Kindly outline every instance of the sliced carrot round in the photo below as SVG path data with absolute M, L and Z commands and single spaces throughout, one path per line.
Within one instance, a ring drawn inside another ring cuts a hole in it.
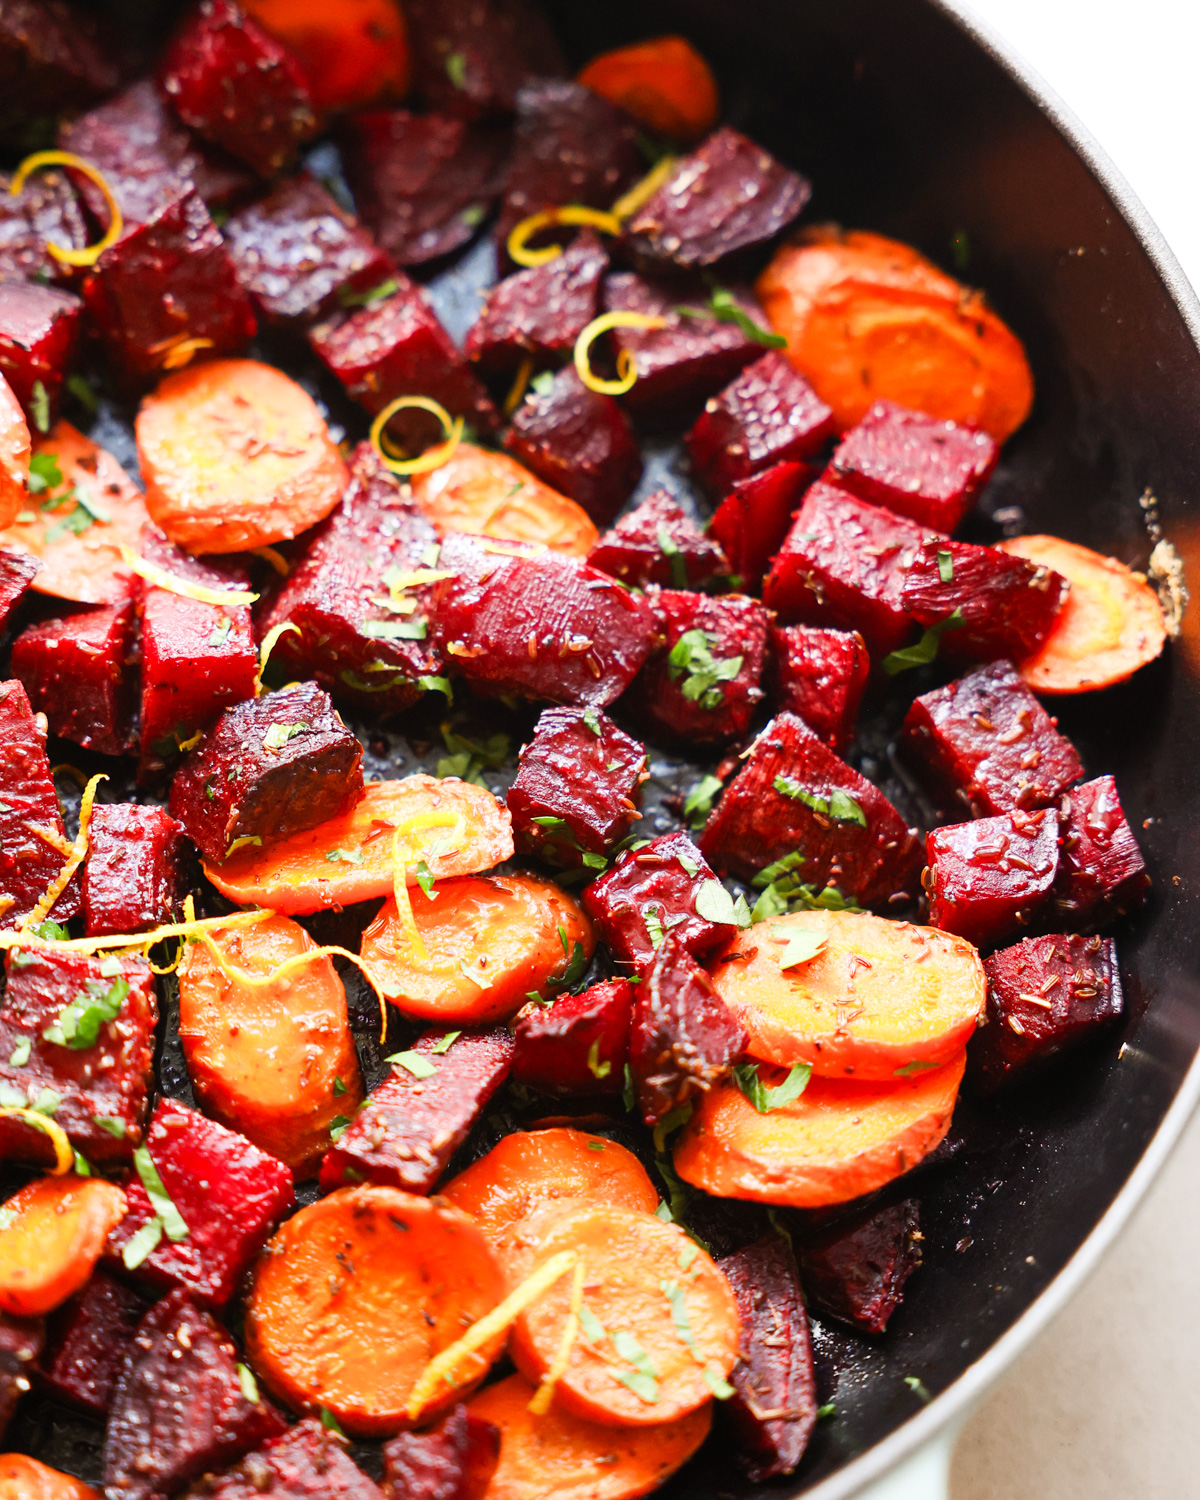
M 545 1415 L 535 1415 L 528 1410 L 535 1390 L 521 1374 L 515 1374 L 479 1392 L 468 1404 L 472 1414 L 499 1427 L 501 1438 L 499 1463 L 487 1491 L 487 1500 L 624 1500 L 635 1500 L 656 1490 L 697 1451 L 711 1430 L 712 1403 L 699 1407 L 677 1420 L 660 1426 L 616 1428 L 585 1420 L 554 1404 Z
M 348 1433 L 361 1436 L 386 1436 L 409 1424 L 405 1414 L 410 1395 L 428 1362 L 459 1339 L 464 1330 L 498 1305 L 505 1292 L 503 1272 L 482 1233 L 470 1218 L 451 1206 L 389 1187 L 365 1185 L 340 1189 L 293 1215 L 269 1242 L 256 1269 L 245 1321 L 246 1350 L 254 1369 L 275 1393 L 297 1411 L 329 1410 Z M 482 1377 L 503 1346 L 503 1331 L 475 1358 L 473 1383 Z M 463 1394 L 461 1383 L 423 1411 L 422 1421 Z
M 10 1453 L 0 1455 L 0 1500 L 101 1500 L 97 1492 L 74 1477 L 51 1468 L 26 1455 Z
M 1072 586 L 1065 605 L 1041 649 L 1018 665 L 1019 673 L 1033 690 L 1050 695 L 1066 695 L 1098 690 L 1121 683 L 1161 654 L 1168 631 L 1159 598 L 1146 580 L 1115 559 L 1053 536 L 1033 535 L 1004 540 L 997 544 L 1000 549 L 1053 569 L 1067 578 Z
M 89 1280 L 111 1230 L 122 1220 L 128 1208 L 125 1194 L 119 1187 L 101 1179 L 70 1175 L 41 1178 L 23 1187 L 0 1208 L 5 1223 L 0 1238 L 0 1309 L 16 1316 L 33 1317 L 48 1313 L 77 1291 Z
M 272 367 L 250 360 L 213 360 L 169 375 L 142 403 L 135 424 L 148 511 L 171 540 L 195 555 L 252 549 L 294 537 L 328 515 L 338 503 L 347 482 L 347 468 L 315 402 L 296 382 Z
M 315 828 L 289 836 L 263 849 L 252 846 L 238 852 L 219 866 L 204 862 L 205 875 L 231 901 L 290 914 L 305 914 L 389 895 L 393 889 L 398 856 L 410 888 L 415 885 L 421 863 L 438 880 L 489 870 L 514 854 L 510 815 L 489 790 L 460 780 L 416 774 L 400 780 L 368 784 L 354 809 Z
M 31 501 L 26 488 L 31 452 L 31 437 L 24 413 L 6 380 L 0 374 L 0 528 L 6 528 L 12 525 L 18 514 Z
M 521 875 L 466 878 L 438 883 L 427 895 L 422 889 L 409 888 L 410 913 L 400 911 L 394 898 L 388 900 L 363 935 L 361 953 L 385 995 L 404 1013 L 425 1019 L 473 1025 L 510 1018 L 526 1001 L 530 993 L 544 991 L 565 971 L 578 943 L 589 959 L 595 945 L 591 924 L 575 902 L 551 884 Z
M 715 78 L 705 59 L 681 36 L 655 38 L 601 54 L 588 63 L 578 76 L 578 82 L 607 98 L 655 130 L 677 141 L 695 141 L 712 129 L 719 113 L 719 97 Z
M 335 7 L 326 0 L 248 0 L 243 8 L 296 55 L 309 82 L 313 108 L 318 114 L 370 104 L 381 97 L 402 99 L 409 86 L 410 59 L 403 13 L 398 0 L 339 0 Z
M 682 1179 L 714 1195 L 811 1209 L 849 1201 L 879 1188 L 911 1169 L 940 1142 L 948 1130 L 965 1065 L 965 1049 L 950 1064 L 889 1083 L 860 1083 L 814 1077 L 798 1100 L 761 1114 L 735 1084 L 724 1084 L 704 1095 L 674 1149 L 675 1168 Z M 763 1068 L 759 1077 L 771 1088 L 782 1082 L 785 1072 Z
M 933 929 L 863 913 L 817 911 L 791 914 L 756 924 L 737 935 L 713 969 L 714 986 L 748 1031 L 750 1055 L 779 1065 L 810 1064 L 816 1074 L 884 1081 L 945 1063 L 965 1046 L 986 1004 L 986 978 L 976 949 L 964 939 Z
M 565 1410 L 592 1421 L 620 1425 L 653 1425 L 676 1421 L 708 1403 L 738 1359 L 739 1316 L 728 1283 L 709 1256 L 677 1226 L 637 1211 L 600 1205 L 574 1211 L 550 1224 L 537 1249 L 538 1263 L 564 1252 L 575 1252 L 583 1266 L 582 1307 L 579 1316 L 580 1331 L 555 1389 L 555 1402 Z M 531 1380 L 541 1381 L 556 1362 L 573 1296 L 570 1278 L 559 1281 L 520 1315 L 513 1327 L 509 1350 L 519 1369 Z

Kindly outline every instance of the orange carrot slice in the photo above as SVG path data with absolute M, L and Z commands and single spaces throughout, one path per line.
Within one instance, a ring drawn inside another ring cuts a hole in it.
M 7 382 L 0 374 L 0 527 L 7 528 L 13 524 L 18 514 L 29 502 L 26 484 L 28 477 L 31 452 L 31 438 L 24 413 Z
M 97 1492 L 74 1477 L 53 1469 L 26 1455 L 10 1453 L 0 1455 L 0 1500 L 101 1500 Z
M 403 14 L 398 0 L 341 0 L 333 7 L 325 0 L 247 0 L 244 9 L 295 53 L 309 82 L 313 106 L 317 113 L 362 106 L 384 97 L 402 99 L 409 86 L 410 58 Z
M 0 1208 L 5 1225 L 0 1233 L 0 1309 L 16 1316 L 33 1317 L 48 1313 L 76 1292 L 88 1281 L 109 1235 L 128 1210 L 125 1194 L 119 1187 L 102 1179 L 71 1175 L 41 1178 L 23 1187 Z
M 705 59 L 681 36 L 655 38 L 601 54 L 588 63 L 578 75 L 578 82 L 607 98 L 660 133 L 680 142 L 694 142 L 713 128 L 719 112 L 719 97 L 715 79 Z

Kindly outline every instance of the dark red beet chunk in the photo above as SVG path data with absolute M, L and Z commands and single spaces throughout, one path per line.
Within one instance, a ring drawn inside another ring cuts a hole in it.
M 559 867 L 603 869 L 615 846 L 627 836 L 637 818 L 642 784 L 648 776 L 645 749 L 597 709 L 551 708 L 540 715 L 532 741 L 521 749 L 519 773 L 506 798 L 517 849 Z
M 514 111 L 520 87 L 534 79 L 561 76 L 567 69 L 545 12 L 524 0 L 410 0 L 405 9 L 413 49 L 416 86 L 430 106 L 467 119 Z
M 227 1474 L 205 1482 L 204 1494 L 214 1500 L 259 1500 L 266 1493 L 274 1500 L 383 1500 L 383 1493 L 344 1453 L 344 1440 L 325 1428 L 317 1418 L 304 1419 L 260 1451 L 249 1455 L 238 1467 Z
M 46 1345 L 36 1367 L 39 1384 L 53 1398 L 100 1416 L 107 1411 L 128 1347 L 147 1308 L 142 1298 L 102 1269 L 96 1269 L 86 1286 L 53 1314 L 48 1323 Z
M 1124 814 L 1113 776 L 1107 775 L 1071 789 L 1061 803 L 1063 841 L 1060 853 L 1059 875 L 1054 897 L 1055 920 L 1075 931 L 1089 931 L 1133 910 L 1143 901 L 1150 882 L 1139 846 Z
M 548 1005 L 532 1002 L 519 1013 L 514 1036 L 513 1081 L 543 1092 L 582 1095 L 621 1092 L 627 1058 L 635 987 L 620 979 L 598 984 L 578 994 L 564 994 Z
M 229 708 L 197 747 L 188 754 L 172 785 L 169 807 L 195 845 L 210 861 L 221 862 L 233 848 L 249 843 L 261 845 L 313 827 L 350 809 L 362 794 L 362 745 L 341 720 L 325 691 L 312 683 L 299 683 Z
M 709 521 L 709 534 L 724 548 L 734 574 L 743 588 L 757 587 L 782 545 L 805 490 L 815 477 L 815 471 L 810 465 L 787 461 L 736 483 Z
M 451 253 L 472 239 L 501 192 L 507 144 L 500 132 L 475 128 L 447 115 L 417 115 L 405 110 L 373 110 L 351 116 L 340 131 L 342 158 L 357 210 L 383 250 L 400 266 L 420 265 Z
M 899 747 L 906 760 L 960 817 L 964 808 L 974 817 L 1049 806 L 1084 773 L 1078 754 L 1008 661 L 995 661 L 943 687 L 915 698 L 905 720 Z
M 6 0 L 0 19 L 0 80 L 3 84 L 3 104 L 0 108 L 0 133 L 11 142 L 20 142 L 27 134 L 31 123 L 57 112 L 62 106 L 83 107 L 115 89 L 118 81 L 117 65 L 99 42 L 93 20 L 62 0 Z
M 55 168 L 31 174 L 19 195 L 14 196 L 9 192 L 10 176 L 0 173 L 0 281 L 16 280 L 70 282 L 78 273 L 53 257 L 46 248 L 48 241 L 65 248 L 81 249 L 88 244 L 88 230 L 71 184 L 64 172 Z
M 1059 821 L 1057 812 L 1053 809 L 1030 812 L 1017 811 L 936 830 L 927 835 L 926 858 L 928 867 L 923 878 L 930 900 L 931 925 L 964 937 L 979 947 L 992 946 L 1037 921 L 1054 886 L 1059 860 Z
M 21 1397 L 30 1387 L 30 1370 L 41 1349 L 44 1335 L 44 1324 L 42 1318 L 32 1319 L 17 1318 L 6 1314 L 0 1314 L 0 1439 L 2 1437 Z
M 32 909 L 63 867 L 64 858 L 54 844 L 31 830 L 41 825 L 60 839 L 66 836 L 43 739 L 24 688 L 18 681 L 0 682 L 0 909 L 0 927 L 15 927 Z M 57 921 L 66 922 L 80 912 L 78 884 L 73 880 L 50 913 Z
M 524 401 L 515 414 L 503 444 L 523 464 L 553 488 L 577 501 L 598 524 L 607 524 L 631 495 L 643 471 L 639 446 L 628 418 L 613 396 L 587 388 L 570 363 Z
M 913 625 L 901 602 L 906 574 L 928 533 L 908 520 L 859 500 L 823 480 L 809 488 L 785 542 L 763 585 L 763 601 L 787 622 L 801 622 L 860 631 L 872 653 L 887 654 L 902 646 L 912 634 Z
M 153 978 L 144 960 L 123 958 L 117 969 L 99 958 L 76 954 L 50 956 L 27 950 L 7 957 L 7 990 L 0 1008 L 0 1102 L 25 1106 L 52 1092 L 59 1100 L 52 1117 L 92 1165 L 127 1160 L 142 1139 L 153 1063 L 157 1009 Z M 11 1118 L 0 1120 L 0 1152 L 41 1163 L 53 1157 L 47 1137 L 41 1132 Z M 47 1030 L 65 1038 L 61 1042 L 47 1038 Z M 18 1065 L 11 1060 L 27 1053 L 27 1061 Z
M 119 606 L 91 610 L 29 626 L 12 645 L 12 672 L 24 684 L 34 710 L 46 714 L 50 733 L 106 755 L 125 755 L 136 742 L 133 720 L 135 706 L 130 664 L 134 646 L 134 605 L 129 602 Z
M 800 880 L 818 890 L 830 884 L 865 907 L 888 907 L 900 894 L 912 890 L 921 861 L 919 840 L 882 792 L 837 757 L 802 720 L 785 711 L 773 719 L 754 744 L 751 754 L 723 794 L 700 839 L 700 847 L 718 871 L 748 879 L 764 867 L 797 850 L 805 856 L 798 870 Z
M 90 827 L 89 850 L 83 871 L 82 890 L 86 936 L 125 934 L 149 930 L 177 919 L 186 889 L 185 850 L 181 826 L 160 807 L 129 804 L 94 806 Z
M 617 958 L 640 972 L 649 967 L 668 933 L 680 942 L 694 957 L 703 957 L 734 937 L 739 927 L 748 925 L 690 837 L 682 832 L 657 837 L 640 848 L 623 853 L 612 868 L 585 890 L 582 900 L 586 911 L 600 926 L 605 940 Z
M 203 0 L 168 45 L 160 73 L 160 86 L 182 120 L 265 176 L 274 175 L 292 160 L 300 143 L 313 134 L 317 126 L 307 82 L 295 57 L 229 0 Z
M 32 580 L 40 569 L 40 561 L 33 555 L 17 548 L 0 547 L 0 632 L 5 628 L 11 615 L 23 598 Z
M 903 1296 L 903 1285 L 922 1262 L 919 1208 L 915 1199 L 906 1201 L 843 1223 L 805 1243 L 799 1254 L 802 1283 L 811 1303 L 821 1312 L 873 1334 L 882 1334 Z
M 131 1268 L 154 1285 L 187 1288 L 198 1300 L 218 1307 L 226 1303 L 277 1223 L 294 1205 L 292 1171 L 241 1136 L 178 1102 L 164 1099 L 158 1102 L 145 1140 L 153 1163 L 189 1231 L 186 1238 L 174 1242 L 164 1235 L 143 1262 Z M 155 1210 L 139 1178 L 133 1176 L 124 1182 L 130 1210 L 108 1239 L 108 1254 L 121 1257 L 136 1233 L 155 1219 Z
M 665 319 L 665 328 L 619 328 L 612 334 L 615 349 L 627 351 L 639 378 L 623 399 L 634 412 L 655 418 L 695 408 L 759 355 L 762 345 L 746 335 L 735 321 L 722 321 L 707 312 L 710 292 L 700 284 L 650 280 L 626 271 L 607 278 L 603 293 L 604 311 L 629 311 Z M 765 316 L 748 291 L 738 289 L 730 295 L 752 321 L 765 328 Z M 689 316 L 676 311 L 681 306 L 697 309 L 697 316 Z
M 870 659 L 860 634 L 806 626 L 773 627 L 770 638 L 769 690 L 778 707 L 801 718 L 814 733 L 833 750 L 841 752 L 853 739 L 856 716 L 870 671 Z
M 432 1030 L 418 1039 L 412 1050 L 430 1060 L 437 1073 L 421 1081 L 399 1066 L 375 1089 L 323 1159 L 320 1180 L 323 1192 L 362 1178 L 416 1193 L 428 1193 L 435 1185 L 453 1155 L 509 1073 L 514 1055 L 513 1039 L 505 1026 L 482 1032 L 465 1032 L 440 1055 L 434 1049 L 446 1033 Z
M 524 269 L 499 282 L 489 293 L 479 317 L 466 337 L 466 355 L 487 370 L 513 370 L 530 355 L 539 363 L 570 352 L 583 329 L 596 317 L 602 279 L 609 266 L 609 257 L 596 233 L 585 227 L 563 253 L 546 264 Z
M 384 1446 L 385 1475 L 395 1500 L 483 1500 L 499 1461 L 501 1436 L 499 1428 L 477 1416 L 460 1404 L 436 1425 L 420 1433 L 403 1432 Z
M 831 462 L 831 476 L 842 488 L 948 535 L 955 530 L 971 507 L 975 496 L 994 470 L 1000 452 L 997 444 L 987 433 L 898 406 L 890 401 L 878 401 L 856 427 L 846 433 Z
M 988 980 L 987 1020 L 974 1034 L 967 1052 L 971 1080 L 980 1092 L 991 1093 L 1015 1079 L 1025 1077 L 1056 1054 L 1083 1041 L 1122 1013 L 1123 996 L 1114 941 L 1108 938 L 1062 934 L 1029 939 L 991 955 L 984 964 Z
M 677 589 L 697 590 L 729 574 L 729 562 L 720 546 L 705 536 L 666 490 L 654 492 L 603 534 L 589 555 L 588 564 L 634 587 L 645 588 L 649 583 Z
M 0 286 L 0 371 L 24 410 L 33 434 L 49 430 L 56 417 L 61 387 L 76 362 L 80 340 L 83 304 L 73 293 L 43 285 L 17 281 L 1 281 Z M 46 424 L 43 429 L 35 415 L 41 404 L 41 391 L 46 396 Z
M 104 1453 L 104 1489 L 110 1500 L 146 1500 L 175 1490 L 207 1470 L 234 1461 L 259 1444 L 287 1431 L 283 1417 L 269 1402 L 248 1400 L 239 1381 L 236 1346 L 210 1315 L 196 1306 L 187 1292 L 179 1288 L 146 1313 L 127 1352 L 108 1419 Z
M 635 995 L 629 1046 L 629 1064 L 635 1087 L 638 1109 L 646 1125 L 653 1125 L 725 1076 L 745 1048 L 747 1034 L 717 994 L 709 978 L 689 952 L 683 934 L 673 932 L 663 938 Z
M 837 429 L 832 411 L 778 349 L 769 351 L 743 370 L 727 388 L 708 400 L 705 410 L 685 438 L 696 474 L 713 497 L 725 496 L 734 484 L 781 462 L 808 458 L 818 451 Z
M 810 1329 L 791 1244 L 780 1234 L 772 1234 L 718 1262 L 731 1288 L 741 1320 L 740 1358 L 730 1377 L 735 1393 L 726 1408 L 737 1446 L 748 1461 L 749 1476 L 756 1482 L 793 1472 L 803 1455 L 817 1420 L 818 1402 Z
M 576 559 L 511 543 L 500 543 L 452 534 L 443 542 L 438 567 L 455 575 L 433 585 L 437 638 L 451 665 L 477 688 L 534 699 L 602 708 L 614 702 L 628 686 L 646 658 L 653 636 L 653 615 L 644 601 L 601 573 Z

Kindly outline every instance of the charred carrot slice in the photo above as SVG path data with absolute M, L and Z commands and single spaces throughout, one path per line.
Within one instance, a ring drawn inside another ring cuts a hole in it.
M 513 856 L 510 815 L 488 790 L 454 778 L 441 779 L 419 774 L 396 781 L 368 784 L 360 801 L 349 812 L 305 832 L 289 836 L 265 850 L 253 846 L 239 851 L 218 867 L 205 862 L 205 874 L 229 900 L 289 914 L 309 913 L 388 895 L 393 891 L 396 869 L 400 866 L 410 887 L 427 874 L 438 880 L 485 871 Z
M 243 8 L 296 54 L 309 83 L 313 107 L 319 113 L 365 105 L 382 97 L 400 99 L 409 90 L 410 58 L 404 19 L 398 0 L 341 0 L 333 7 L 324 0 L 248 0 Z
M 976 949 L 965 940 L 933 929 L 862 913 L 818 911 L 791 914 L 756 924 L 738 935 L 713 969 L 714 985 L 748 1032 L 750 1055 L 780 1065 L 809 1064 L 818 1075 L 885 1081 L 948 1062 L 965 1046 L 986 1004 L 986 978 Z
M 10 1453 L 0 1455 L 0 1500 L 101 1500 L 97 1492 L 74 1477 L 53 1469 L 26 1455 Z
M 704 58 L 681 36 L 664 36 L 607 52 L 591 60 L 578 75 L 578 82 L 607 98 L 660 133 L 683 143 L 697 140 L 713 128 L 719 112 L 719 96 L 713 73 Z
M 32 1317 L 47 1313 L 78 1291 L 89 1279 L 111 1230 L 122 1220 L 127 1208 L 126 1196 L 119 1187 L 102 1179 L 70 1175 L 41 1178 L 22 1188 L 0 1208 L 4 1226 L 0 1239 L 0 1309 L 17 1316 Z
M 31 452 L 31 438 L 24 413 L 7 382 L 0 375 L 0 527 L 6 528 L 12 525 L 18 514 L 28 504 L 29 496 L 26 488 Z
M 1050 695 L 1066 695 L 1098 690 L 1121 683 L 1161 654 L 1168 631 L 1158 596 L 1144 578 L 1117 560 L 1056 537 L 1036 534 L 998 542 L 1000 549 L 1052 568 L 1070 580 L 1071 590 L 1065 605 L 1040 651 L 1017 666 L 1021 675 L 1033 690 Z
M 704 1096 L 674 1149 L 675 1170 L 686 1181 L 714 1195 L 811 1209 L 849 1201 L 885 1185 L 913 1167 L 939 1143 L 948 1130 L 965 1064 L 965 1050 L 950 1063 L 888 1083 L 858 1083 L 814 1077 L 797 1101 L 761 1113 L 735 1084 L 721 1085 Z M 787 1073 L 762 1066 L 759 1079 L 769 1088 L 781 1085 Z

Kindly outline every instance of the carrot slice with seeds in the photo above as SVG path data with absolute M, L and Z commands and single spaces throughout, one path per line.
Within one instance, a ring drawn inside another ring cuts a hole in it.
M 53 1310 L 88 1282 L 110 1232 L 127 1213 L 126 1195 L 119 1187 L 101 1179 L 71 1175 L 41 1178 L 23 1187 L 0 1208 L 4 1226 L 0 1239 L 0 1309 L 16 1316 L 35 1317 Z

